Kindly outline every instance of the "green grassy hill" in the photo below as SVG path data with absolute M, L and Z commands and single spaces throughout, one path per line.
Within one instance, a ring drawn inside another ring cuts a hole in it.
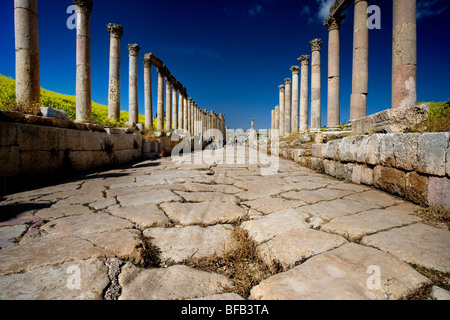
M 76 114 L 76 97 L 57 93 L 45 89 L 41 89 L 41 106 L 46 107 L 50 107 L 65 111 L 71 120 L 75 120 Z M 21 111 L 28 113 L 35 113 L 37 110 L 18 110 L 15 101 L 15 80 L 0 74 L 0 110 Z M 108 108 L 109 107 L 92 102 L 92 117 L 95 123 L 107 126 L 120 127 L 125 127 L 130 115 L 125 111 L 121 111 L 120 122 L 113 122 L 108 119 Z M 145 123 L 145 118 L 143 115 L 139 115 L 139 123 Z M 156 119 L 154 119 L 154 128 L 156 125 Z

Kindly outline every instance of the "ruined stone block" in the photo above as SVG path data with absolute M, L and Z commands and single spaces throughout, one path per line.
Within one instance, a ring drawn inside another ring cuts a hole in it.
M 19 146 L 11 146 L 9 147 L 0 147 L 0 177 L 6 177 L 18 175 L 20 173 L 20 169 L 19 164 L 20 164 L 19 153 Z
M 428 202 L 429 206 L 434 207 L 443 207 L 450 211 L 450 196 L 449 198 L 450 190 L 450 179 L 446 177 L 430 177 L 428 187 Z
M 394 134 L 390 133 L 391 134 L 386 134 L 381 136 L 380 145 L 380 164 L 383 166 L 395 167 L 396 163 L 394 153 Z
M 14 124 L 2 122 L 0 124 L 0 147 L 7 147 L 12 146 L 17 144 L 17 134 L 16 125 Z
M 347 137 L 342 139 L 340 144 L 339 147 L 339 159 L 340 161 L 351 162 L 356 162 L 357 160 L 357 152 L 359 147 L 361 143 L 366 137 L 364 136 L 350 136 L 352 137 Z
M 58 132 L 57 128 L 38 126 L 32 125 L 26 125 L 18 124 L 16 128 L 17 128 L 17 142 L 20 147 L 20 151 L 32 151 L 37 150 L 44 151 L 57 150 Z
M 405 198 L 413 202 L 423 205 L 428 205 L 428 177 L 419 174 L 415 172 L 410 172 L 406 174 L 406 191 Z
M 341 141 L 342 140 L 333 140 L 329 142 L 328 141 L 326 148 L 325 158 L 333 160 L 339 160 L 339 148 Z
M 373 169 L 368 167 L 364 165 L 356 164 L 353 168 L 352 177 L 352 181 L 357 184 L 373 185 L 374 176 Z
M 449 145 L 450 133 L 425 133 L 420 136 L 418 140 L 418 172 L 441 176 L 445 176 L 446 172 L 446 155 L 447 149 Z
M 324 169 L 325 173 L 333 177 L 337 176 L 336 175 L 335 170 L 336 172 L 336 162 L 333 160 L 329 160 L 325 159 L 323 162 Z
M 403 197 L 406 193 L 406 176 L 405 172 L 393 168 L 381 166 L 374 167 L 374 181 L 373 185 L 378 188 L 386 191 L 390 193 L 398 195 Z
M 420 134 L 408 133 L 403 134 L 394 134 L 393 137 L 394 149 L 394 153 L 396 168 L 403 169 L 409 171 L 413 171 L 417 169 L 418 141 Z

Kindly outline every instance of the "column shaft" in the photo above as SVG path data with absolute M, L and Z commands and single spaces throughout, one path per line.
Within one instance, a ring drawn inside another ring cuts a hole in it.
M 151 65 L 150 61 L 144 60 L 144 82 L 145 104 L 145 127 L 150 128 L 148 129 L 153 129 L 153 112 L 152 89 L 152 82 L 151 69 Z
M 321 64 L 320 53 L 322 41 L 319 39 L 315 39 L 309 43 L 311 43 L 312 52 L 311 61 L 311 131 L 320 131 L 321 127 Z
M 110 54 L 109 67 L 108 108 L 108 118 L 116 121 L 120 121 L 120 103 L 121 99 L 120 74 L 120 63 L 121 55 L 120 51 L 121 43 L 121 37 L 123 33 L 123 28 L 119 25 L 111 23 L 107 25 L 108 31 L 110 34 Z
M 166 121 L 166 131 L 168 131 L 170 132 L 172 128 L 172 85 L 167 79 L 166 81 L 166 115 L 165 113 Z
M 161 70 L 158 69 L 158 87 L 157 108 L 157 131 L 164 131 L 164 80 L 165 76 L 163 75 Z
M 175 131 L 176 130 L 179 128 L 178 125 L 178 92 L 176 88 L 174 86 L 172 89 L 172 110 L 173 116 L 172 114 L 173 122 L 172 127 Z
M 131 44 L 128 46 L 129 52 L 129 123 L 131 124 L 133 123 L 138 124 L 138 58 L 137 60 L 139 50 L 140 50 L 139 46 L 135 44 Z
M 292 96 L 291 129 L 291 133 L 297 133 L 299 130 L 299 75 L 300 67 L 298 66 L 294 66 L 291 68 L 292 76 Z
M 279 97 L 280 111 L 279 126 L 280 136 L 284 136 L 285 134 L 285 87 L 286 86 L 283 85 L 279 86 Z
M 309 110 L 309 67 L 310 55 L 303 55 L 297 60 L 301 61 L 301 78 L 300 101 L 300 131 L 305 132 L 308 130 Z
M 285 122 L 284 133 L 287 135 L 291 133 L 291 79 L 285 79 L 285 107 L 284 105 L 285 111 Z

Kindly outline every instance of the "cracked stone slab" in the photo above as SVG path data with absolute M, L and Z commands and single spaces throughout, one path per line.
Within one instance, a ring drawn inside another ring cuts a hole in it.
M 72 216 L 54 220 L 42 226 L 40 230 L 49 236 L 66 236 L 70 235 L 77 236 L 81 236 L 87 234 L 101 233 L 111 231 L 123 229 L 130 229 L 134 226 L 132 223 L 126 220 L 112 216 L 106 213 L 101 212 L 97 213 L 93 213 L 80 216 Z
M 349 216 L 345 216 L 336 218 L 321 227 L 321 230 L 342 235 L 355 240 L 369 234 L 373 234 L 384 230 L 409 225 L 421 221 L 418 217 L 407 214 L 395 212 L 385 209 L 374 209 Z
M 394 256 L 378 250 L 353 243 L 349 243 L 336 249 L 311 258 L 304 263 L 286 272 L 271 277 L 263 281 L 251 290 L 250 300 L 374 300 L 399 299 L 406 296 L 429 282 L 427 278 L 421 275 L 410 266 Z M 379 272 L 380 277 L 379 288 L 375 286 L 372 278 L 375 274 L 371 270 L 375 267 Z
M 288 200 L 281 198 L 266 197 L 259 199 L 250 201 L 243 203 L 247 206 L 264 214 L 268 214 L 272 213 L 286 209 L 294 209 L 306 205 L 305 201 L 292 200 Z
M 176 263 L 192 258 L 199 258 L 211 256 L 217 254 L 222 254 L 231 248 L 233 227 L 230 225 L 217 225 L 204 228 L 197 226 L 192 226 L 180 228 L 156 228 L 146 229 L 143 233 L 145 237 L 151 238 L 151 243 L 161 249 L 161 253 L 160 257 L 162 261 L 170 261 Z
M 440 229 L 420 223 L 412 225 L 387 231 L 364 237 L 361 242 L 363 244 L 373 246 L 396 256 L 406 262 L 422 266 L 428 268 L 444 272 L 450 272 L 450 231 L 444 229 Z
M 238 188 L 232 185 L 222 184 L 211 185 L 199 183 L 186 183 L 182 185 L 184 187 L 186 191 L 195 192 L 216 192 L 228 194 L 236 194 L 243 191 L 243 189 Z
M 122 196 L 126 196 L 138 194 L 143 193 L 157 193 L 163 190 L 171 190 L 169 191 L 175 190 L 184 191 L 183 185 L 174 185 L 164 184 L 156 186 L 155 185 L 149 186 L 139 186 L 135 184 L 126 187 L 107 190 L 106 194 L 108 198 L 112 198 Z
M 229 223 L 234 222 L 247 216 L 247 211 L 233 203 L 227 202 L 216 203 L 214 202 L 206 202 L 202 203 L 165 203 L 161 204 L 161 207 L 172 221 L 178 224 L 185 226 L 196 224 L 209 225 L 220 223 Z
M 235 293 L 223 293 L 225 294 L 220 294 L 204 297 L 192 299 L 189 300 L 211 301 L 216 301 L 227 300 L 231 301 L 236 300 L 245 300 L 243 297 Z
M 28 241 L 24 244 L 20 244 L 16 246 L 0 250 L 0 275 L 4 275 L 14 273 L 18 273 L 45 266 L 62 264 L 68 261 L 85 260 L 94 257 L 105 257 L 104 252 L 94 246 L 91 242 L 75 237 L 65 237 L 63 238 L 39 238 Z
M 183 300 L 220 294 L 228 289 L 232 287 L 232 283 L 225 277 L 221 275 L 196 270 L 182 265 L 178 265 L 167 268 L 159 269 L 140 269 L 128 263 L 122 269 L 119 279 L 119 283 L 122 288 L 122 294 L 118 300 Z
M 354 191 L 321 188 L 323 189 L 313 190 L 292 191 L 281 194 L 282 197 L 289 200 L 299 200 L 304 201 L 309 204 L 314 204 L 321 201 L 328 201 L 338 199 L 348 195 L 355 192 Z
M 278 235 L 291 230 L 310 228 L 304 219 L 308 218 L 307 214 L 302 213 L 294 209 L 286 209 L 254 220 L 246 221 L 241 224 L 241 228 L 247 231 L 250 237 L 259 244 L 269 240 Z
M 178 191 L 176 193 L 187 201 L 190 202 L 227 202 L 238 203 L 239 199 L 234 195 L 227 194 L 216 192 L 188 192 Z
M 300 210 L 312 215 L 317 216 L 323 219 L 328 220 L 334 219 L 338 217 L 355 214 L 364 211 L 372 209 L 378 208 L 378 206 L 372 204 L 361 202 L 343 199 L 336 199 L 336 200 L 320 202 L 309 206 L 304 206 Z
M 131 195 L 118 196 L 117 199 L 122 207 L 131 207 L 149 204 L 153 203 L 154 204 L 160 204 L 164 202 L 182 201 L 183 199 L 170 190 L 160 190 L 160 191 L 140 193 L 130 194 Z
M 13 246 L 17 245 L 17 242 L 15 240 L 19 238 L 27 231 L 28 227 L 27 225 L 15 225 L 13 226 L 8 226 L 0 227 L 0 249 L 4 249 Z
M 87 260 L 68 262 L 58 266 L 47 266 L 21 273 L 0 276 L 0 300 L 101 300 L 103 293 L 109 282 L 107 274 L 108 268 L 100 261 L 96 258 Z M 80 276 L 78 281 L 77 275 Z
M 273 265 L 274 260 L 280 263 L 285 270 L 292 267 L 306 259 L 316 255 L 333 249 L 348 242 L 340 236 L 305 228 L 300 228 L 302 229 L 291 230 L 278 235 L 266 242 L 262 243 L 259 247 L 259 251 L 266 264 Z
M 72 205 L 67 203 L 63 201 L 60 201 L 48 208 L 37 211 L 33 216 L 39 217 L 44 220 L 52 220 L 64 217 L 71 216 L 75 216 L 92 213 L 89 208 L 82 205 Z
M 363 202 L 375 205 L 379 207 L 387 207 L 402 203 L 404 201 L 399 199 L 384 192 L 376 190 L 371 190 L 364 192 L 360 193 L 356 193 L 345 197 L 344 199 L 355 201 Z
M 138 226 L 143 229 L 153 227 L 168 227 L 172 225 L 168 217 L 154 204 L 149 204 L 145 205 L 130 207 L 125 207 L 115 208 L 111 210 L 108 210 L 109 213 L 115 216 L 125 219 L 132 222 Z

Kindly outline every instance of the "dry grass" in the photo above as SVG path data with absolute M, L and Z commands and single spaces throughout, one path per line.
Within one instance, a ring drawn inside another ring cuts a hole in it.
M 424 222 L 430 225 L 438 227 L 443 227 L 441 226 L 445 225 L 449 231 L 450 229 L 450 211 L 442 207 L 440 208 L 435 208 L 429 207 L 418 211 L 416 214 L 418 216 L 424 220 Z
M 450 274 L 426 268 L 413 264 L 412 266 L 415 270 L 431 280 L 431 284 L 425 286 L 417 290 L 406 297 L 405 296 L 405 300 L 427 300 L 431 298 L 430 296 L 432 288 L 432 286 L 438 286 L 446 290 L 450 290 Z
M 219 273 L 231 280 L 234 286 L 232 290 L 238 294 L 245 298 L 249 297 L 251 288 L 257 285 L 263 280 L 281 271 L 281 267 L 277 266 L 272 268 L 265 264 L 259 256 L 257 250 L 257 244 L 249 238 L 248 233 L 240 227 L 236 227 L 233 233 L 233 242 L 232 249 L 220 256 L 216 255 L 211 257 L 187 260 L 182 263 L 184 264 L 203 271 Z

